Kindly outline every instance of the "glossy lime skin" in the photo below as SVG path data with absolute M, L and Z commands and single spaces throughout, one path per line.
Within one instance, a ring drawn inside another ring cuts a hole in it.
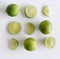
M 39 26 L 39 30 L 44 34 L 50 34 L 53 28 L 52 23 L 50 21 L 46 20 L 45 20 L 41 22 Z
M 7 14 L 12 17 L 17 16 L 18 15 L 20 11 L 20 7 L 16 4 L 12 4 L 8 5 L 8 6 L 6 10 Z
M 37 41 L 33 38 L 27 38 L 24 42 L 24 48 L 29 51 L 34 51 L 37 47 Z

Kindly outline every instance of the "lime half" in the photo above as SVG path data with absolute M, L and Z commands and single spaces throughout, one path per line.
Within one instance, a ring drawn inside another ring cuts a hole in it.
M 45 6 L 42 11 L 45 16 L 50 16 L 51 12 L 50 6 Z
M 30 21 L 29 23 L 28 21 L 26 31 L 28 35 L 30 35 L 34 33 L 35 29 L 34 23 L 33 25 Z
M 27 17 L 32 18 L 36 16 L 37 12 L 37 8 L 34 6 L 30 5 L 26 7 L 25 12 L 27 16 Z
M 26 50 L 30 51 L 34 51 L 37 47 L 37 41 L 33 38 L 27 38 L 24 42 L 24 46 Z
M 12 4 L 8 5 L 8 6 L 6 10 L 7 14 L 12 17 L 13 17 L 19 14 L 20 10 L 20 7 L 16 4 Z
M 11 22 L 8 27 L 9 32 L 12 34 L 18 34 L 20 32 L 21 28 L 21 24 L 17 22 Z
M 54 48 L 55 44 L 55 38 L 51 37 L 49 37 L 45 39 L 45 46 L 49 48 Z
M 10 41 L 10 49 L 15 50 L 17 49 L 19 45 L 18 41 L 14 38 L 13 37 Z

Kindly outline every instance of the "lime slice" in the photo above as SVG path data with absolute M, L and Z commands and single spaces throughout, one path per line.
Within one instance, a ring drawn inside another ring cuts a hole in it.
M 12 34 L 18 34 L 20 32 L 21 28 L 21 24 L 17 22 L 11 22 L 8 27 L 9 32 Z
M 33 38 L 27 38 L 24 42 L 24 48 L 29 51 L 34 51 L 37 47 L 37 41 Z
M 10 4 L 10 6 L 9 4 L 6 10 L 6 11 L 8 15 L 13 17 L 19 14 L 20 10 L 20 7 L 16 4 Z
M 17 49 L 19 45 L 18 41 L 14 38 L 13 37 L 10 41 L 10 49 L 15 50 Z
M 50 34 L 53 28 L 52 23 L 50 21 L 46 20 L 45 20 L 41 22 L 39 26 L 39 30 L 44 34 Z
M 49 37 L 45 39 L 45 46 L 49 48 L 54 48 L 55 44 L 55 39 L 53 37 Z
M 45 16 L 50 16 L 51 13 L 50 6 L 45 6 L 42 11 Z
M 27 17 L 32 18 L 36 16 L 37 12 L 37 8 L 34 6 L 30 5 L 26 7 L 25 12 L 27 16 Z
M 26 31 L 28 35 L 30 35 L 34 33 L 35 29 L 34 23 L 33 25 L 30 21 L 29 23 L 28 21 Z

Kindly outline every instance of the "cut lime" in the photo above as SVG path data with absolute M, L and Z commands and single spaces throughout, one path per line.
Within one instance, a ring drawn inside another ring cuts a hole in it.
M 8 6 L 6 11 L 8 15 L 13 17 L 19 14 L 20 10 L 20 7 L 16 4 L 12 4 L 8 5 Z
M 15 50 L 18 48 L 19 44 L 17 40 L 13 38 L 10 40 L 10 49 Z
M 24 46 L 26 50 L 30 51 L 34 51 L 37 47 L 37 41 L 33 38 L 27 38 L 24 42 Z
M 8 27 L 9 32 L 12 34 L 18 34 L 20 32 L 21 28 L 21 24 L 17 22 L 11 22 Z
M 26 31 L 28 35 L 30 35 L 34 33 L 35 29 L 34 23 L 33 25 L 31 22 L 29 22 L 27 23 L 27 27 Z
M 51 12 L 50 6 L 45 6 L 42 11 L 45 16 L 50 16 Z
M 46 20 L 45 20 L 41 22 L 39 26 L 39 30 L 44 34 L 50 34 L 53 28 L 52 23 L 50 21 Z
M 37 8 L 34 6 L 30 5 L 26 7 L 25 12 L 27 16 L 27 17 L 32 18 L 36 16 L 37 12 Z
M 55 39 L 53 37 L 49 37 L 45 39 L 45 46 L 49 48 L 54 48 L 55 44 Z

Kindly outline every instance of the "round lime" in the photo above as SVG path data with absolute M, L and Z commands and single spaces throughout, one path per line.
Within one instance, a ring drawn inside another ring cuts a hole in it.
M 27 38 L 24 42 L 24 46 L 26 50 L 30 51 L 34 51 L 37 47 L 37 41 L 33 38 Z
M 51 37 L 49 37 L 45 39 L 45 46 L 49 48 L 54 48 L 55 44 L 55 38 Z
M 15 50 L 17 49 L 19 45 L 18 41 L 14 38 L 13 37 L 10 41 L 10 49 Z
M 27 17 L 32 18 L 36 16 L 37 12 L 37 8 L 34 6 L 30 5 L 26 7 L 25 12 L 27 16 Z
M 10 24 L 9 22 L 8 29 L 11 34 L 18 34 L 20 32 L 21 28 L 21 24 L 17 22 L 11 22 Z
M 34 33 L 35 29 L 34 23 L 33 25 L 31 22 L 28 22 L 27 25 L 27 29 L 26 30 L 28 35 L 30 35 Z
M 6 11 L 8 15 L 13 17 L 19 14 L 20 10 L 20 7 L 16 4 L 10 4 L 10 6 L 9 4 L 6 10 Z
M 50 16 L 51 11 L 50 6 L 45 6 L 42 11 L 45 16 Z
M 44 34 L 50 34 L 53 28 L 52 23 L 50 21 L 46 20 L 45 20 L 41 22 L 39 26 L 39 30 Z

